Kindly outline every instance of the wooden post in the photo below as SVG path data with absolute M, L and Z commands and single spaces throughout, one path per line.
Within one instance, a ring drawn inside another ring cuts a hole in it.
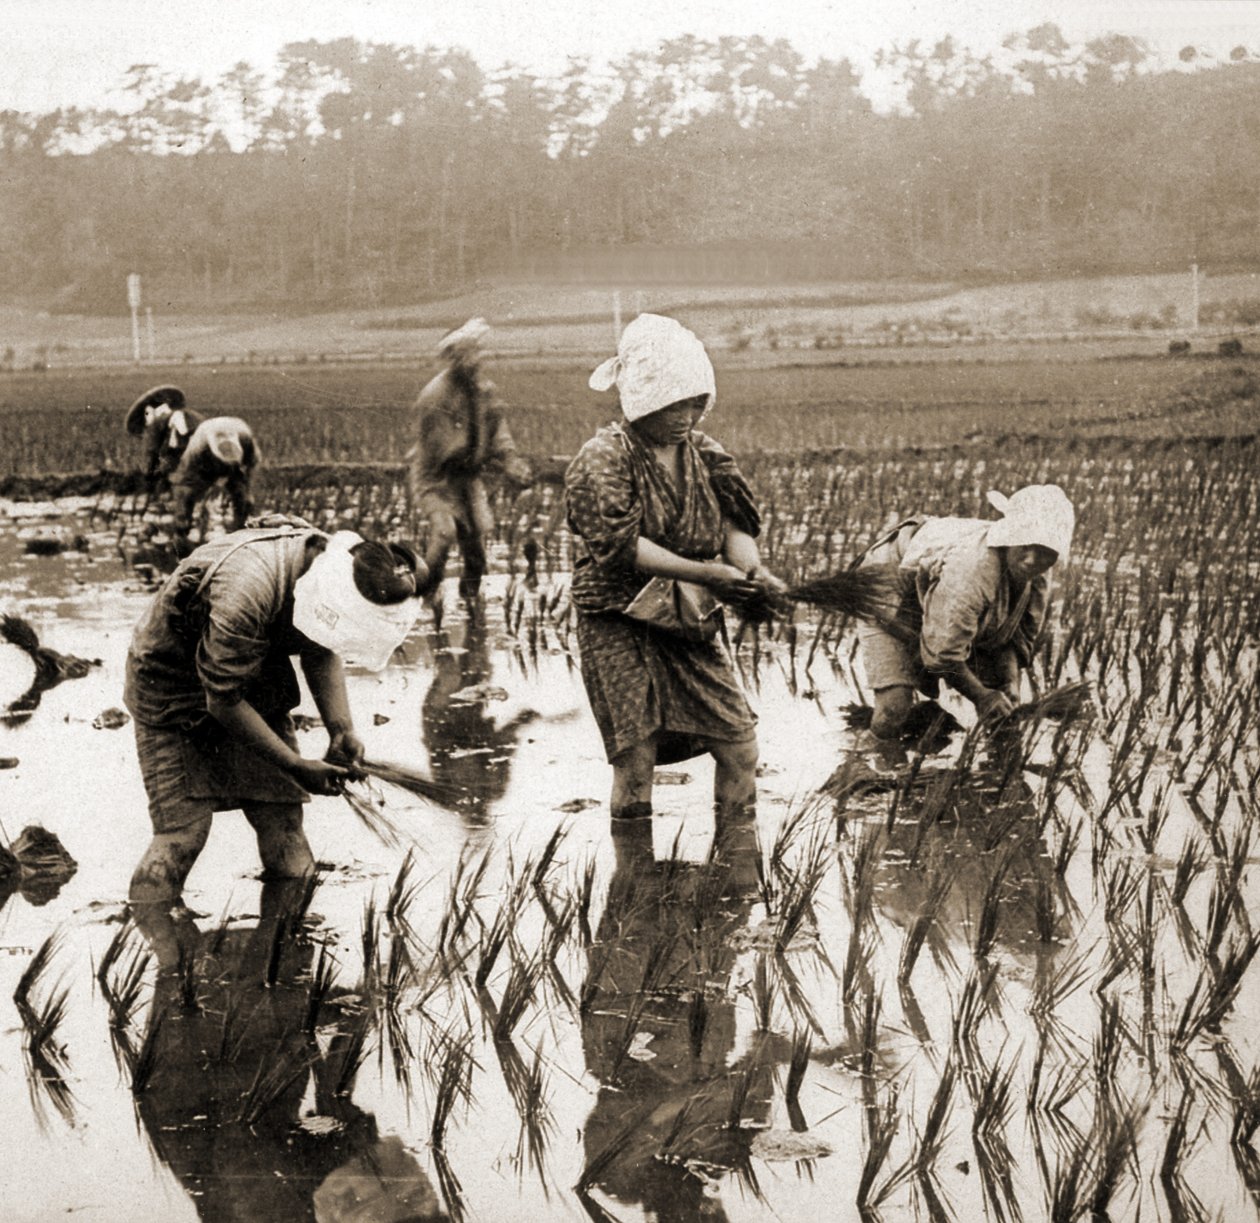
M 613 316 L 614 346 L 618 344 L 622 330 L 621 313 L 621 295 L 619 290 L 614 290 L 613 295 Z
M 1190 328 L 1192 334 L 1197 334 L 1199 329 L 1200 309 L 1199 272 L 1197 261 L 1191 264 L 1192 292 L 1192 298 Z
M 130 273 L 127 278 L 127 288 L 128 300 L 131 316 L 133 360 L 138 365 L 141 360 L 141 349 L 139 319 L 139 310 L 141 299 L 141 280 L 138 273 Z

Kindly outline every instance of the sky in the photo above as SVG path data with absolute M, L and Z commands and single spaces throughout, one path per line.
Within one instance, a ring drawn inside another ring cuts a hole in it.
M 364 41 L 463 47 L 486 69 L 510 62 L 544 73 L 561 68 L 570 53 L 606 60 L 684 33 L 711 38 L 725 34 L 788 38 L 806 58 L 845 56 L 863 65 L 876 49 L 914 38 L 934 41 L 947 33 L 979 53 L 997 46 L 1004 35 L 1053 20 L 1073 42 L 1111 31 L 1142 36 L 1170 60 L 1187 43 L 1222 56 L 1239 43 L 1260 52 L 1260 0 L 722 0 L 361 0 L 0 0 L 0 43 L 6 58 L 0 77 L 0 108 L 42 112 L 61 107 L 117 104 L 117 88 L 129 65 L 154 62 L 177 74 L 211 81 L 241 59 L 265 70 L 285 43 L 352 36 Z

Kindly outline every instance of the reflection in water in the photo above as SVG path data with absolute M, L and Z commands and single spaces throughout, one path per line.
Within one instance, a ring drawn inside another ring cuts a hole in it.
M 525 709 L 500 726 L 496 724 L 492 706 L 503 695 L 490 687 L 492 659 L 484 621 L 471 612 L 464 628 L 462 643 L 457 646 L 449 629 L 438 633 L 433 678 L 422 705 L 422 724 L 433 780 L 452 793 L 451 804 L 477 821 L 485 821 L 492 805 L 506 793 L 518 732 L 538 715 Z
M 720 1201 L 706 1192 L 706 1179 L 735 1169 L 756 1192 L 748 1157 L 752 1131 L 738 1124 L 764 1124 L 769 1115 L 774 1071 L 763 1044 L 731 1061 L 736 1045 L 735 1007 L 729 984 L 736 956 L 731 937 L 747 923 L 755 889 L 756 832 L 752 823 L 725 830 L 708 862 L 697 864 L 653 857 L 650 821 L 614 829 L 616 862 L 603 915 L 588 957 L 588 974 L 583 996 L 582 1033 L 587 1068 L 602 1084 L 584 1131 L 587 1164 L 599 1170 L 590 1178 L 602 1191 L 624 1203 L 641 1205 L 649 1216 L 663 1222 L 726 1218 Z
M 19 649 L 29 657 L 34 668 L 32 678 L 27 690 L 5 707 L 0 716 L 0 721 L 9 726 L 17 726 L 27 721 L 40 704 L 44 693 L 69 679 L 83 678 L 92 667 L 101 665 L 99 659 L 86 660 L 72 655 L 65 655 L 42 645 L 33 627 L 21 617 L 5 614 L 0 616 L 0 638 Z
M 137 1092 L 139 1112 L 155 1151 L 179 1178 L 204 1220 L 313 1220 L 317 1223 L 385 1223 L 446 1218 L 424 1173 L 397 1137 L 378 1137 L 374 1118 L 354 1105 L 349 1098 L 372 1018 L 357 996 L 335 989 L 315 963 L 314 947 L 303 919 L 311 890 L 299 881 L 265 883 L 261 917 L 254 929 L 226 925 L 203 934 L 186 909 L 138 905 L 133 912 L 160 965 L 144 1043 L 133 1066 L 143 1066 L 148 1079 Z
M 941 785 L 939 778 L 928 778 L 921 787 L 929 792 L 901 808 L 909 817 L 895 821 L 877 879 L 876 896 L 879 909 L 898 926 L 906 930 L 929 903 L 934 888 L 943 876 L 952 880 L 938 911 L 935 932 L 957 946 L 978 919 L 983 899 L 996 870 L 1002 869 L 995 945 L 1020 958 L 1032 960 L 1042 951 L 1041 929 L 1044 919 L 1037 911 L 1058 893 L 1057 880 L 1041 841 L 1035 797 L 1020 775 L 999 777 L 992 766 L 975 766 L 952 797 L 947 819 L 917 819 L 910 815 L 920 806 L 933 807 L 931 790 Z

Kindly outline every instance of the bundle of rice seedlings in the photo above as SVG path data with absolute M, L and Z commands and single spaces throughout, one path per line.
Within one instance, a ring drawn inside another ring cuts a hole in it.
M 350 783 L 342 790 L 341 795 L 357 818 L 370 833 L 388 847 L 395 849 L 402 847 L 404 835 L 402 830 L 385 809 L 384 801 L 369 790 L 352 788 L 365 783 Z
M 826 612 L 879 623 L 897 635 L 915 636 L 914 627 L 890 615 L 890 608 L 895 608 L 900 599 L 901 585 L 897 575 L 888 569 L 873 566 L 865 568 L 850 568 L 789 588 L 785 593 L 786 600 L 799 603 L 806 603 Z
M 360 767 L 371 777 L 402 789 L 416 796 L 446 808 L 454 806 L 462 795 L 457 787 L 436 781 L 421 772 L 396 763 L 365 760 L 360 762 Z

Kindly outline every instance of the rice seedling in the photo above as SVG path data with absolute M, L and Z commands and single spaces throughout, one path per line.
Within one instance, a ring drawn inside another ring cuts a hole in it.
M 649 1106 L 637 1112 L 626 1125 L 617 1130 L 611 1139 L 589 1156 L 574 1186 L 575 1193 L 583 1194 L 599 1183 L 600 1179 L 624 1151 L 628 1140 L 647 1124 L 657 1106 L 653 1101 Z
M 1128 1166 L 1135 1178 L 1141 1173 L 1137 1163 L 1138 1134 L 1149 1104 L 1117 1100 L 1115 1092 L 1099 1097 L 1094 1133 L 1094 1181 L 1089 1203 L 1095 1217 L 1108 1217 L 1123 1172 Z
M 976 1036 L 985 1015 L 996 999 L 997 966 L 990 962 L 977 961 L 969 972 L 958 1001 L 955 1005 L 951 1028 L 951 1040 L 954 1051 L 962 1057 L 974 1052 Z
M 1079 821 L 1067 825 L 1063 830 L 1052 858 L 1052 866 L 1055 874 L 1059 879 L 1063 879 L 1079 845 L 1082 829 L 1082 825 Z
M 1208 864 L 1210 858 L 1194 838 L 1187 837 L 1177 860 L 1170 895 L 1173 904 L 1183 908 L 1191 886 Z
M 350 782 L 341 790 L 341 796 L 362 825 L 370 834 L 388 848 L 395 849 L 401 848 L 406 837 L 400 826 L 389 814 L 381 797 L 369 789 L 366 782 L 356 783 Z
M 62 934 L 57 930 L 46 938 L 37 949 L 19 978 L 13 994 L 14 1004 L 25 1026 L 32 1027 L 37 1017 L 35 1008 L 30 999 L 46 975 L 62 944 Z
M 359 1015 L 352 1017 L 348 1028 L 339 1028 L 328 1050 L 327 1061 L 331 1071 L 332 1092 L 334 1096 L 344 1097 L 350 1095 L 356 1076 L 370 1053 L 369 1038 L 373 1020 L 371 1011 L 365 1008 Z
M 880 1184 L 875 1183 L 887 1161 L 899 1126 L 900 1112 L 898 1090 L 893 1085 L 889 1089 L 883 1105 L 867 1109 L 867 1147 L 855 1199 L 860 1214 L 865 1218 L 873 1212 L 910 1178 L 913 1170 L 909 1162 L 900 1165 L 887 1174 Z
M 402 861 L 391 885 L 385 909 L 386 921 L 394 932 L 412 933 L 409 918 L 411 908 L 419 894 L 420 884 L 414 877 L 415 863 L 415 848 L 409 848 Z
M 954 884 L 956 872 L 944 865 L 939 865 L 934 874 L 921 909 L 907 930 L 901 949 L 898 972 L 898 980 L 903 983 L 909 980 L 930 929 L 937 921 L 942 908 Z
M 434 1102 L 431 1111 L 430 1142 L 435 1150 L 443 1150 L 448 1123 L 452 1113 L 461 1101 L 466 1105 L 471 1103 L 471 1078 L 473 1065 L 471 1032 L 457 1038 L 448 1035 L 442 1043 L 442 1060 L 437 1082 Z
M 539 951 L 528 957 L 513 939 L 510 944 L 512 959 L 512 967 L 502 993 L 493 1022 L 493 1033 L 495 1041 L 505 1041 L 512 1035 L 535 997 L 546 967 L 543 956 Z
M 314 1033 L 319 1025 L 321 1015 L 336 980 L 337 964 L 326 943 L 321 943 L 306 994 L 305 1015 L 301 1030 L 310 1034 Z
M 911 1163 L 917 1175 L 924 1176 L 931 1172 L 941 1155 L 947 1135 L 946 1124 L 952 1109 L 954 1090 L 957 1079 L 956 1063 L 952 1057 L 947 1057 L 924 1120 L 923 1129 L 919 1135 Z
M 159 1042 L 164 1026 L 169 1021 L 166 1010 L 153 1010 L 150 1014 L 145 1033 L 131 1066 L 131 1091 L 134 1096 L 139 1096 L 149 1088 L 159 1063 Z
M 997 859 L 982 896 L 979 915 L 976 921 L 973 938 L 973 951 L 977 961 L 985 961 L 989 957 L 997 937 L 1001 902 L 1001 895 L 1015 852 L 1014 846 Z
M 319 1053 L 304 1043 L 296 1048 L 290 1040 L 282 1038 L 277 1044 L 271 1056 L 260 1061 L 257 1071 L 242 1096 L 235 1123 L 250 1126 L 255 1125 L 272 1106 L 301 1078 L 308 1075 Z
M 1039 958 L 1033 989 L 1033 996 L 1028 1013 L 1040 1024 L 1051 1020 L 1059 1004 L 1074 994 L 1093 977 L 1097 970 L 1094 961 L 1095 944 L 1087 947 L 1075 947 L 1059 955 Z
M 1053 1175 L 1046 1185 L 1046 1210 L 1051 1223 L 1075 1223 L 1088 1207 L 1093 1194 L 1094 1166 L 1095 1162 L 1090 1137 L 1086 1135 L 1076 1135 L 1062 1144 Z

